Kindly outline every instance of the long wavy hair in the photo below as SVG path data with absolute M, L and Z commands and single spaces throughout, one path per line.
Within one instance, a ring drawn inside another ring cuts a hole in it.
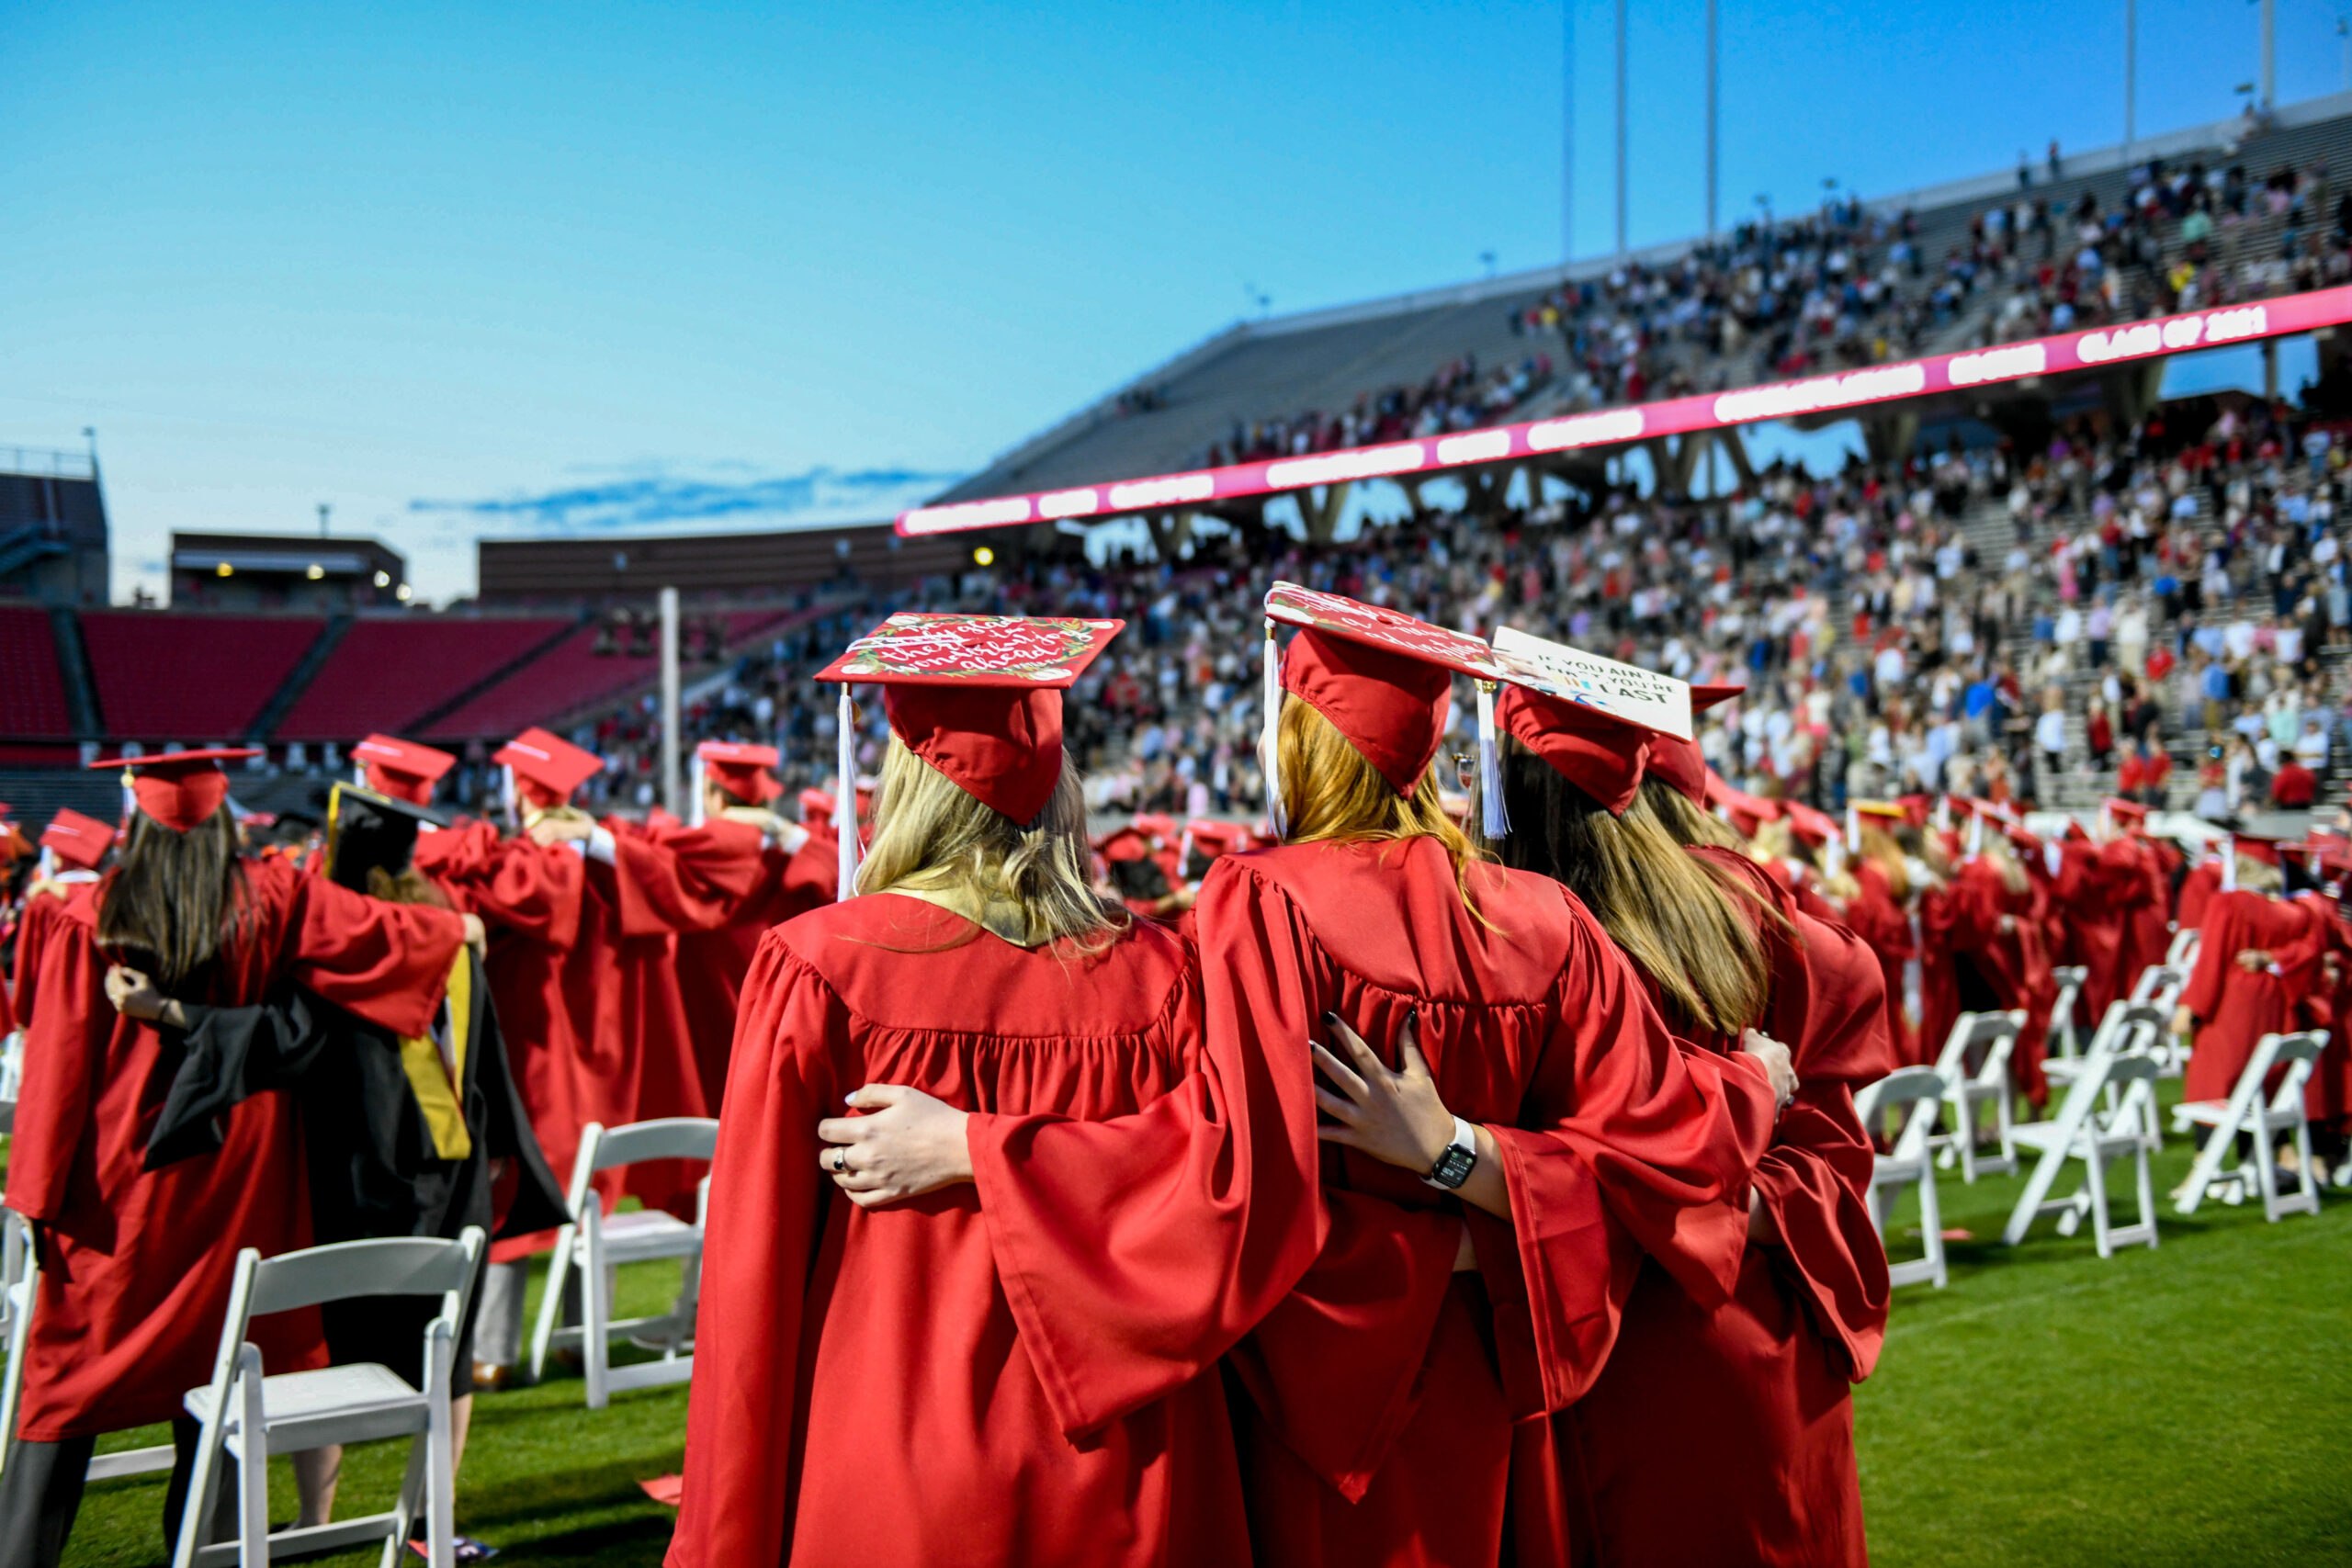
M 1478 848 L 1443 807 L 1437 781 L 1437 765 L 1432 763 L 1411 792 L 1400 793 L 1317 709 L 1303 700 L 1285 702 L 1280 717 L 1277 741 L 1283 799 L 1289 814 L 1288 842 L 1400 842 L 1418 838 L 1432 838 L 1445 850 L 1453 866 L 1457 889 L 1467 910 L 1481 919 L 1476 888 L 1476 868 L 1493 858 Z
M 1550 876 L 1574 891 L 1621 949 L 1655 985 L 1672 1010 L 1700 1029 L 1735 1037 L 1762 1018 L 1769 994 L 1770 963 L 1754 918 L 1759 908 L 1774 914 L 1744 881 L 1687 852 L 1684 840 L 1662 820 L 1646 791 L 1617 818 L 1516 739 L 1504 737 L 1499 773 L 1512 831 L 1492 846 L 1506 864 Z
M 1031 823 L 1020 824 L 988 806 L 906 748 L 894 732 L 884 759 L 875 809 L 876 837 L 856 877 L 858 892 L 968 893 L 982 902 L 1011 902 L 1024 909 L 1033 926 L 1067 952 L 1090 955 L 1107 950 L 1133 920 L 1125 908 L 1093 887 L 1081 779 L 1077 765 L 1065 755 L 1061 773 L 1047 805 Z
M 110 958 L 145 972 L 165 993 L 189 981 L 216 961 L 224 946 L 232 944 L 247 913 L 248 886 L 234 818 L 226 805 L 183 834 L 140 812 L 134 813 L 125 850 L 99 892 L 96 941 Z

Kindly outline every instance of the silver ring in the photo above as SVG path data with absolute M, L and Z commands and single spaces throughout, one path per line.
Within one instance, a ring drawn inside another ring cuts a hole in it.
M 836 1150 L 833 1165 L 833 1170 L 835 1174 L 846 1174 L 846 1148 L 842 1147 Z

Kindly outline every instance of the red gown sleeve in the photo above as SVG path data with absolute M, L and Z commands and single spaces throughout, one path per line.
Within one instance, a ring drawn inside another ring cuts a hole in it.
M 559 951 L 568 951 L 577 941 L 585 876 L 582 857 L 567 849 L 544 847 L 523 836 L 503 840 L 488 823 L 475 822 L 419 838 L 414 853 L 419 869 L 440 885 L 460 908 L 480 915 L 489 926 L 526 936 Z
M 1305 1021 L 1317 992 L 1307 979 L 1303 926 L 1288 901 L 1250 878 L 1227 876 L 1209 908 L 1240 960 L 1206 976 L 1219 992 L 1206 1028 L 1191 985 L 1171 998 L 1171 1038 L 1201 1041 L 1196 1069 L 1173 1090 L 1135 1115 L 1095 1122 L 1039 1116 L 973 1115 L 967 1139 L 1000 1279 L 1053 1413 L 1064 1432 L 1075 1438 L 1164 1394 L 1210 1366 L 1285 1295 L 1323 1242 L 1317 1201 L 1318 1149 Z M 1449 1271 L 1456 1226 L 1444 1243 Z
M 623 937 L 656 936 L 682 931 L 707 931 L 728 924 L 759 886 L 762 878 L 763 839 L 756 828 L 723 818 L 695 829 L 654 834 L 616 818 L 605 824 L 616 842 L 612 881 Z
M 842 1102 L 837 1065 L 851 1055 L 847 1013 L 822 980 L 772 931 L 762 942 L 743 991 L 715 1158 L 698 1313 L 695 1366 L 685 1436 L 692 1474 L 666 1561 L 671 1568 L 728 1568 L 785 1562 L 801 1367 L 806 1281 L 823 1235 L 830 1190 L 814 1158 L 816 1123 Z
M 2245 946 L 2239 895 L 2216 893 L 2200 911 L 2202 932 L 2194 968 L 2179 1000 L 2200 1023 L 2214 1020 L 2237 953 Z
M 402 1037 L 423 1036 L 429 1031 L 465 934 L 461 917 L 453 910 L 417 905 L 394 905 L 369 898 L 318 876 L 293 876 L 285 881 L 296 908 L 288 923 L 292 978 L 322 998 Z
M 1754 1186 L 1779 1233 L 1774 1260 L 1801 1293 L 1816 1331 L 1838 1347 L 1851 1377 L 1858 1381 L 1871 1373 L 1883 1337 L 1891 1294 L 1883 1243 L 1866 1208 L 1875 1154 L 1853 1108 L 1852 1090 L 1894 1070 L 1896 1055 L 1886 1026 L 1883 974 L 1875 958 L 1850 932 L 1797 916 L 1793 942 L 1779 941 L 1770 1014 L 1773 1033 L 1791 1046 L 1801 1088 L 1774 1129 L 1772 1143 L 1758 1168 Z
M 104 994 L 104 964 L 87 927 L 77 920 L 59 920 L 47 933 L 39 954 L 41 1005 L 30 1019 L 24 1048 L 24 1064 L 7 1168 L 6 1206 L 28 1220 L 54 1224 L 65 1212 L 69 1183 L 75 1164 L 95 1156 L 83 1146 L 96 1090 L 94 1079 L 104 1064 L 116 1014 Z

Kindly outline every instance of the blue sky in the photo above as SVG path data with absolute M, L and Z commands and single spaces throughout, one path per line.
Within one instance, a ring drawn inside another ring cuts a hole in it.
M 118 535 L 116 593 L 156 578 L 171 528 L 310 529 L 323 500 L 340 528 L 385 536 L 436 599 L 470 589 L 474 536 L 571 525 L 639 528 L 886 514 L 1249 310 L 1252 289 L 1292 310 L 1476 276 L 1488 249 L 1507 270 L 1556 260 L 1560 242 L 1562 9 L 1556 5 L 495 6 L 47 5 L 11 0 L 0 121 L 0 445 L 74 446 L 96 425 Z M 1727 218 L 1769 192 L 1782 209 L 1817 199 L 1825 175 L 1870 195 L 2010 165 L 2020 147 L 2104 145 L 2120 137 L 2122 5 L 1867 7 L 1854 0 L 1725 0 L 1722 184 Z M 1631 130 L 1634 243 L 1689 234 L 1702 223 L 1701 0 L 1634 6 Z M 2141 6 L 2140 128 L 2148 132 L 2222 117 L 2256 68 L 2256 9 L 2239 0 L 2150 0 Z M 1611 245 L 1611 4 L 1575 3 L 1579 254 Z M 2279 97 L 2291 102 L 2343 85 L 2334 5 L 2279 0 Z

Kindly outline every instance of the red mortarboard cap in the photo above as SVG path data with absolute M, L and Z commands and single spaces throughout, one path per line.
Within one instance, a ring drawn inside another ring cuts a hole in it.
M 2241 857 L 2275 867 L 2280 864 L 2281 840 L 2271 838 L 2244 834 L 2233 834 L 2232 842 L 2235 853 Z
M 2112 819 L 2136 827 L 2144 821 L 2150 809 L 2143 805 L 2116 797 L 2107 797 L 2101 801 L 2101 807 Z
M 805 788 L 800 792 L 799 800 L 802 825 L 811 829 L 831 826 L 836 807 L 833 797 L 829 792 L 814 788 Z
M 1282 687 L 1314 706 L 1402 795 L 1414 791 L 1438 751 L 1449 711 L 1453 672 L 1490 681 L 1503 673 L 1485 640 L 1381 607 L 1278 581 L 1265 596 L 1265 615 L 1303 628 L 1283 652 L 1280 672 Z
M 1196 818 L 1187 823 L 1185 829 L 1195 849 L 1212 855 L 1238 852 L 1248 847 L 1252 835 L 1247 825 Z
M 1899 809 L 1904 819 L 1913 827 L 1925 828 L 1928 822 L 1932 805 L 1930 797 L 1924 794 L 1910 794 L 1899 797 L 1894 804 Z
M 518 735 L 492 754 L 492 761 L 512 768 L 522 792 L 535 805 L 548 807 L 564 805 L 578 787 L 603 769 L 601 758 L 536 726 Z
M 1782 814 L 1780 803 L 1756 796 L 1732 787 L 1711 769 L 1707 775 L 1706 806 L 1719 809 L 1727 815 L 1733 826 L 1745 835 L 1752 836 L 1763 823 L 1776 819 Z
M 220 763 L 261 756 L 257 748 L 222 747 L 175 751 L 134 758 L 122 758 L 89 764 L 94 771 L 130 770 L 137 806 L 143 814 L 175 831 L 186 833 L 212 816 L 229 794 L 229 779 Z
M 1790 823 L 1792 829 L 1802 841 L 1817 848 L 1840 834 L 1838 824 L 1829 815 L 1801 802 L 1792 800 L 1781 803 L 1782 809 Z
M 1106 861 L 1114 863 L 1145 859 L 1149 853 L 1149 844 L 1145 835 L 1136 828 L 1129 826 L 1115 829 L 1098 841 L 1095 847 Z
M 780 762 L 780 752 L 775 748 L 738 742 L 704 741 L 696 749 L 707 774 L 731 795 L 761 805 L 783 794 L 783 785 L 772 772 Z
M 1656 739 L 1651 731 L 1620 722 L 1601 712 L 1513 683 L 1501 692 L 1496 703 L 1497 728 L 1514 738 L 1611 815 L 1621 815 L 1634 799 Z
M 454 766 L 458 759 L 452 754 L 428 746 L 381 734 L 372 734 L 353 747 L 353 756 L 364 764 L 368 787 L 388 796 L 421 806 L 430 806 L 435 783 Z
M 975 797 L 1019 824 L 1033 821 L 1051 799 L 1063 762 L 1061 695 L 1121 628 L 1123 621 L 902 613 L 890 617 L 815 676 L 819 681 L 881 682 L 890 727 L 908 748 Z
M 1705 805 L 1707 764 L 1702 750 L 1695 736 L 1688 740 L 1661 737 L 1652 742 L 1647 772 L 1666 782 L 1695 804 Z M 1746 686 L 1705 684 L 1690 687 L 1690 705 L 1694 715 L 1745 694 Z
M 61 808 L 41 834 L 40 843 L 61 860 L 85 870 L 96 869 L 115 840 L 115 829 L 103 822 L 69 808 Z
M 1136 814 L 1132 819 L 1132 827 L 1151 840 L 1165 840 L 1178 837 L 1178 826 L 1173 817 L 1164 814 Z

